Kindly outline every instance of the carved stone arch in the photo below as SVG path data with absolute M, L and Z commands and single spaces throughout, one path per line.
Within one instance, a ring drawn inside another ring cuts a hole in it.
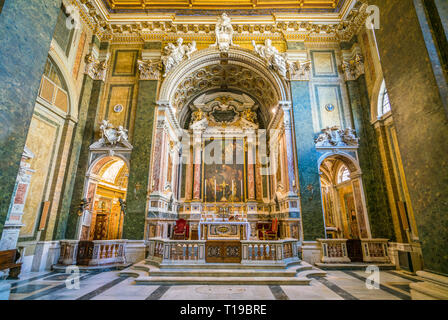
M 106 164 L 111 161 L 113 161 L 113 158 L 118 158 L 121 160 L 123 160 L 127 167 L 130 168 L 130 163 L 128 158 L 123 155 L 119 153 L 117 153 L 113 155 L 105 154 L 100 156 L 94 160 L 92 162 L 89 166 L 88 170 L 87 171 L 86 176 L 89 177 L 93 174 L 94 175 L 96 175 L 102 167 Z
M 323 162 L 328 159 L 332 159 L 339 160 L 346 165 L 349 170 L 351 174 L 361 174 L 362 172 L 358 162 L 354 157 L 349 154 L 345 152 L 339 151 L 340 152 L 335 152 L 331 151 L 333 152 L 327 152 L 320 157 L 318 161 L 318 168 L 320 168 Z
M 199 74 L 206 71 L 219 73 L 219 70 L 227 70 L 227 68 L 233 68 L 239 72 L 247 74 L 249 79 L 247 82 L 248 86 L 245 93 L 250 93 L 257 98 L 266 114 L 280 101 L 289 101 L 291 98 L 289 88 L 285 79 L 276 72 L 268 68 L 264 60 L 257 56 L 250 50 L 236 47 L 232 47 L 224 57 L 216 48 L 210 48 L 194 52 L 189 59 L 183 61 L 170 71 L 160 87 L 158 98 L 159 101 L 168 101 L 171 107 L 174 109 L 177 116 L 181 115 L 182 110 L 192 98 L 200 93 L 214 89 L 222 88 L 222 83 L 213 83 L 213 77 L 207 82 L 202 82 L 197 80 Z M 267 105 L 263 96 L 268 92 L 272 92 L 272 105 Z M 241 87 L 237 84 L 233 85 L 231 84 L 225 89 L 233 89 L 241 91 Z M 264 86 L 261 90 L 257 90 L 257 80 Z M 184 95 L 181 102 L 178 95 Z

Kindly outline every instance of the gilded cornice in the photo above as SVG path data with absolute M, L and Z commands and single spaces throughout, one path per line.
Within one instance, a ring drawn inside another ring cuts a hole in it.
M 166 41 L 179 37 L 198 41 L 214 41 L 215 31 L 216 17 L 178 17 L 174 14 L 147 15 L 143 18 L 124 17 L 120 15 L 111 16 L 99 0 L 72 0 L 70 1 L 80 9 L 80 15 L 83 20 L 102 41 L 110 41 L 122 43 L 138 43 L 151 40 Z M 318 20 L 318 16 L 282 16 L 278 14 L 273 14 L 269 16 L 255 17 L 238 17 L 232 18 L 232 25 L 235 32 L 235 41 L 244 41 L 271 38 L 272 39 L 282 39 L 286 41 L 306 41 L 314 43 L 348 41 L 355 35 L 363 24 L 367 16 L 366 9 L 367 3 L 360 3 L 347 13 L 340 12 L 345 15 L 344 21 L 335 16 L 323 15 Z M 306 17 L 311 20 L 305 21 Z

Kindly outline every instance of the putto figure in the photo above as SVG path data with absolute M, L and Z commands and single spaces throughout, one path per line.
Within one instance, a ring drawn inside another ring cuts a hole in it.
M 233 42 L 233 35 L 234 31 L 231 22 L 230 18 L 228 17 L 226 13 L 223 13 L 221 17 L 218 17 L 218 22 L 215 28 L 216 42 L 212 46 L 213 48 L 217 46 L 220 51 L 228 51 L 230 47 L 234 45 Z
M 164 53 L 162 57 L 162 61 L 164 68 L 165 74 L 164 72 L 164 77 L 177 65 L 186 58 L 186 59 L 190 59 L 190 55 L 197 50 L 195 41 L 187 45 L 183 45 L 183 39 L 179 37 L 176 42 L 177 46 L 170 42 L 164 49 Z
M 257 45 L 253 39 L 252 44 L 254 47 L 255 52 L 267 62 L 269 67 L 275 70 L 284 77 L 286 77 L 287 67 L 289 64 L 287 60 L 286 53 L 280 53 L 277 48 L 272 45 L 272 41 L 269 39 L 265 39 L 265 45 Z
M 107 120 L 103 120 L 100 127 L 101 133 L 101 139 L 98 141 L 103 144 L 109 144 L 113 146 L 117 144 L 118 143 L 123 143 L 127 142 L 128 138 L 127 132 L 129 131 L 125 129 L 121 126 L 119 126 L 118 130 L 114 128 L 112 124 Z

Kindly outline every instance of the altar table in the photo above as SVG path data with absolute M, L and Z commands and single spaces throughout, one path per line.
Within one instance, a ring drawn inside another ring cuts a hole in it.
M 201 241 L 203 235 L 205 240 L 227 240 L 231 239 L 238 240 L 248 240 L 250 237 L 250 225 L 248 221 L 230 221 L 220 220 L 206 221 L 199 221 L 198 237 Z M 205 228 L 205 232 L 203 232 Z

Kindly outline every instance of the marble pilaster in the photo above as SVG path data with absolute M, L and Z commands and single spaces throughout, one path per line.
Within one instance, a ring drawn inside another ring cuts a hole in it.
M 154 124 L 157 85 L 158 81 L 154 80 L 139 80 L 139 88 L 133 138 L 132 142 L 134 147 L 131 156 L 128 187 L 128 191 L 126 200 L 127 206 L 127 212 L 123 222 L 123 239 L 143 239 L 146 214 L 147 196 L 149 185 L 151 168 L 150 167 L 151 154 L 153 141 L 152 140 Z
M 194 164 L 194 175 L 193 196 L 193 200 L 200 200 L 201 192 L 200 193 L 201 181 L 201 158 L 202 144 L 201 146 L 202 140 L 202 132 L 200 131 L 196 131 L 195 129 L 194 136 L 193 146 Z
M 286 149 L 287 168 L 288 174 L 288 192 L 291 196 L 296 194 L 295 185 L 296 180 L 295 175 L 294 152 L 292 125 L 292 121 L 291 112 L 292 110 L 291 103 L 287 102 L 284 102 L 279 105 L 283 110 L 284 116 L 283 120 Z
M 320 179 L 318 167 L 318 160 L 319 156 L 315 148 L 311 101 L 310 96 L 309 81 L 291 81 L 291 86 L 293 105 L 294 126 L 299 174 L 299 183 L 301 207 L 301 216 L 303 227 L 303 237 L 305 241 L 314 241 L 319 238 L 324 238 L 325 234 L 324 217 L 321 196 Z
M 41 80 L 58 16 L 60 10 L 61 0 L 50 1 L 44 0 L 29 1 L 25 0 L 18 0 L 14 1 L 6 1 L 3 6 L 0 21 L 0 149 L 0 156 L 2 160 L 0 164 L 1 179 L 0 190 L 0 232 L 2 232 L 12 197 L 23 151 Z
M 377 238 L 385 238 L 395 240 L 392 217 L 390 213 L 384 172 L 381 163 L 381 159 L 378 142 L 374 128 L 370 123 L 370 106 L 366 83 L 365 79 L 365 75 L 360 75 L 356 80 L 346 81 L 347 89 L 352 111 L 354 126 L 357 135 L 360 139 L 358 151 L 359 162 L 362 172 L 362 177 L 366 206 L 370 222 L 372 237 Z
M 250 201 L 254 201 L 256 196 L 255 175 L 254 168 L 255 170 L 255 144 L 254 146 L 255 140 L 255 133 L 251 131 L 249 131 L 247 135 L 247 155 L 248 160 L 247 169 L 247 176 L 248 196 L 248 200 Z
M 79 219 L 77 212 L 80 202 L 84 195 L 85 175 L 88 169 L 89 153 L 89 148 L 95 139 L 95 125 L 98 121 L 97 116 L 100 104 L 100 100 L 104 87 L 104 82 L 100 80 L 93 80 L 87 75 L 85 75 L 84 86 L 86 92 L 82 92 L 89 98 L 88 106 L 82 105 L 85 114 L 80 115 L 80 130 L 85 129 L 81 132 L 76 132 L 74 143 L 74 159 L 72 159 L 74 167 L 74 172 L 75 176 L 73 186 L 70 209 L 68 212 L 67 225 L 65 232 L 65 239 L 75 239 L 79 234 L 78 225 Z M 63 233 L 62 225 L 59 229 L 59 234 L 56 239 L 60 239 L 64 238 Z M 82 98 L 80 103 L 84 103 Z M 88 88 L 91 88 L 90 93 Z M 84 128 L 81 127 L 84 123 Z

